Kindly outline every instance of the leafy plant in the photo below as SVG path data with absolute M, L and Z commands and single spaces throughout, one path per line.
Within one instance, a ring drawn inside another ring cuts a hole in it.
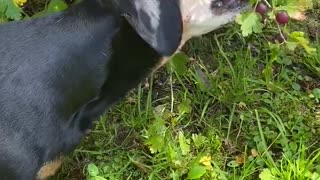
M 252 0 L 250 1 L 253 6 L 253 10 L 250 12 L 245 12 L 238 16 L 236 20 L 237 23 L 240 24 L 243 36 L 248 36 L 254 33 L 257 34 L 263 33 L 267 36 L 269 35 L 268 39 L 272 42 L 277 42 L 281 44 L 285 44 L 288 49 L 293 51 L 299 46 L 303 47 L 308 53 L 313 53 L 317 50 L 309 45 L 309 41 L 306 37 L 304 31 L 291 31 L 289 26 L 286 24 L 290 23 L 294 23 L 294 21 L 302 21 L 306 20 L 305 11 L 312 8 L 313 4 L 312 0 Z M 270 32 L 274 35 L 270 38 Z
M 259 178 L 263 180 L 284 179 L 305 180 L 318 180 L 320 171 L 319 147 L 320 123 L 320 92 L 319 88 L 320 66 L 320 41 L 318 32 L 320 13 L 318 4 L 310 11 L 312 3 L 308 0 L 251 0 L 252 10 L 244 13 L 237 18 L 241 32 L 237 32 L 236 27 L 230 25 L 222 30 L 189 42 L 183 52 L 176 54 L 166 66 L 166 71 L 160 71 L 153 75 L 148 82 L 148 86 L 141 85 L 128 95 L 127 99 L 121 102 L 102 117 L 93 132 L 69 158 L 61 172 L 55 179 L 83 179 L 94 180 L 135 179 L 198 179 L 209 180 L 213 179 L 254 180 Z M 30 1 L 20 1 L 0 0 L 0 21 L 8 21 L 29 18 L 24 8 Z M 40 12 L 27 13 L 33 18 L 63 10 L 68 7 L 63 0 L 52 0 L 47 2 Z M 316 31 L 309 31 L 310 24 L 316 27 Z
M 4 21 L 19 20 L 20 20 L 24 18 L 29 18 L 29 16 L 25 13 L 24 12 L 23 7 L 27 4 L 28 0 L 0 0 L 0 20 Z M 37 17 L 50 14 L 52 13 L 59 12 L 64 10 L 69 7 L 68 6 L 64 0 L 48 0 L 49 3 L 47 5 L 43 10 L 39 12 L 35 12 L 32 16 L 33 17 Z
M 0 18 L 4 20 L 5 19 L 7 19 L 20 20 L 22 16 L 21 14 L 22 12 L 21 6 L 25 3 L 26 3 L 26 0 L 0 0 Z

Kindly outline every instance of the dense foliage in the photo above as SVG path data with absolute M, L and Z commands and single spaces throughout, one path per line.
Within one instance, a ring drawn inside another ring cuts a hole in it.
M 129 94 L 124 100 L 103 116 L 92 133 L 68 159 L 56 179 L 86 179 L 93 180 L 116 179 L 191 179 L 278 180 L 320 180 L 320 174 L 320 30 L 320 9 L 317 1 L 305 0 L 250 0 L 253 9 L 237 17 L 236 22 L 201 38 L 195 39 L 185 46 L 182 53 L 175 55 L 170 63 Z M 3 22 L 33 18 L 64 10 L 76 2 L 59 0 L 0 0 L 0 21 Z

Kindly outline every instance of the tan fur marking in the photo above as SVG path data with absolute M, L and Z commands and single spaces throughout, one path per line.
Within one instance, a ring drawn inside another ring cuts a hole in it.
M 37 175 L 37 180 L 45 180 L 52 176 L 56 174 L 56 173 L 59 169 L 61 166 L 63 162 L 63 158 L 59 158 L 55 160 L 48 163 L 45 163 L 38 172 Z

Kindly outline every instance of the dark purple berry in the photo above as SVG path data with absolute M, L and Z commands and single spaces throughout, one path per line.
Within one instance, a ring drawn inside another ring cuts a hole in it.
M 255 11 L 261 15 L 262 15 L 262 16 L 266 14 L 269 10 L 268 6 L 264 3 L 263 2 L 259 2 L 256 7 Z
M 279 12 L 276 14 L 276 19 L 279 24 L 284 25 L 288 23 L 290 18 L 289 19 L 289 14 L 288 16 L 287 12 L 283 11 Z

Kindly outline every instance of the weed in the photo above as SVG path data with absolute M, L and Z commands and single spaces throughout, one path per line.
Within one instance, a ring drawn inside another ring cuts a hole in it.
M 117 179 L 178 179 L 267 180 L 320 180 L 320 175 L 320 141 L 320 83 L 320 44 L 318 31 L 319 7 L 310 13 L 307 25 L 312 45 L 318 51 L 314 54 L 306 54 L 298 49 L 293 52 L 286 51 L 265 42 L 263 36 L 252 36 L 245 39 L 231 25 L 201 38 L 195 39 L 184 47 L 183 52 L 176 55 L 169 64 L 151 76 L 145 84 L 141 84 L 122 101 L 111 109 L 100 119 L 91 135 L 85 139 L 75 152 L 67 159 L 61 172 L 53 179 L 86 179 L 90 180 Z

